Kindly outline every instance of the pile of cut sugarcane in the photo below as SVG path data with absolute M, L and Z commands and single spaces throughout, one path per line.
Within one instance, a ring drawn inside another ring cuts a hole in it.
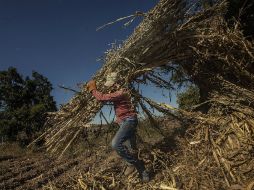
M 179 143 L 182 156 L 175 158 L 175 165 L 180 167 L 174 170 L 176 175 L 181 179 L 185 189 L 211 189 L 226 188 L 235 184 L 246 185 L 252 181 L 254 174 L 253 148 L 254 142 L 254 50 L 253 42 L 245 39 L 238 25 L 234 27 L 229 27 L 223 18 L 227 8 L 226 2 L 222 1 L 207 9 L 198 9 L 196 3 L 183 0 L 161 0 L 153 9 L 143 15 L 144 19 L 129 38 L 120 45 L 106 52 L 105 63 L 101 69 L 92 77 L 97 82 L 98 90 L 106 93 L 113 89 L 107 89 L 104 85 L 107 74 L 111 72 L 117 72 L 122 86 L 128 85 L 132 90 L 134 100 L 151 119 L 152 114 L 148 108 L 148 105 L 166 114 L 174 115 L 176 118 L 189 121 L 190 127 L 186 133 L 186 141 Z M 65 105 L 57 112 L 49 114 L 49 118 L 46 124 L 47 130 L 38 139 L 45 139 L 45 145 L 50 152 L 63 154 L 79 135 L 80 132 L 90 126 L 89 123 L 103 106 L 86 90 L 86 84 L 84 84 L 82 91 L 73 98 L 69 103 Z M 182 71 L 189 80 L 196 84 L 199 88 L 207 93 L 207 101 L 200 103 L 208 107 L 206 114 L 196 111 L 190 112 L 173 108 L 168 105 L 156 102 L 147 98 L 147 94 L 142 94 L 135 88 L 137 83 L 148 84 L 153 84 L 161 88 L 171 89 L 173 85 L 171 81 L 172 73 Z M 169 75 L 165 81 L 165 70 Z

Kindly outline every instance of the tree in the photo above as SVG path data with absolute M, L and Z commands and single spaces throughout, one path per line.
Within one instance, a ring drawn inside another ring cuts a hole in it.
M 53 98 L 50 94 L 52 90 L 52 85 L 47 78 L 36 72 L 32 72 L 32 78 L 26 77 L 25 79 L 17 72 L 16 68 L 11 67 L 6 71 L 0 71 L 0 135 L 3 136 L 9 140 L 14 141 L 19 140 L 23 144 L 28 143 L 37 132 L 41 130 L 44 124 L 45 120 L 45 113 L 51 111 L 56 111 L 56 104 Z
M 195 86 L 192 85 L 190 86 L 186 89 L 187 90 L 183 92 L 178 94 L 177 97 L 177 102 L 179 106 L 180 109 L 189 110 L 193 107 L 193 106 L 198 104 L 200 100 L 199 89 Z

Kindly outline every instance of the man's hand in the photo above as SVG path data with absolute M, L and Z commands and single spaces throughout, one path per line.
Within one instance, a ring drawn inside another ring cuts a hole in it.
M 93 92 L 91 91 L 96 90 L 96 84 L 95 80 L 92 80 L 88 82 L 87 85 L 87 89 L 89 92 Z

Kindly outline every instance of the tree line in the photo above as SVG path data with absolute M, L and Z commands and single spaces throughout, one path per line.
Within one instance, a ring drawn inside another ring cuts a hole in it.
M 18 73 L 16 68 L 11 67 L 7 69 L 9 70 L 0 71 L 0 136 L 2 140 L 9 141 L 19 141 L 23 145 L 29 143 L 34 137 L 38 133 L 42 130 L 46 117 L 45 113 L 48 112 L 57 110 L 56 106 L 56 102 L 51 94 L 52 89 L 52 85 L 47 78 L 37 72 L 33 71 L 31 78 L 27 76 L 25 78 L 20 74 Z

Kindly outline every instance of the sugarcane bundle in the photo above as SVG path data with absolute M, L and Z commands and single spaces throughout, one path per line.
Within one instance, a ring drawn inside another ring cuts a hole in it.
M 172 32 L 174 32 L 180 25 L 175 25 L 176 21 L 182 18 L 189 7 L 185 5 L 185 1 L 164 0 L 159 2 L 157 6 L 145 15 L 143 22 L 138 26 L 130 37 L 119 47 L 109 50 L 106 54 L 105 63 L 101 69 L 93 77 L 96 81 L 100 91 L 106 92 L 111 89 L 106 89 L 103 84 L 108 73 L 113 71 L 118 73 L 119 78 L 123 81 L 123 85 L 127 82 L 135 79 L 133 76 L 137 77 L 147 71 L 151 70 L 147 68 L 154 68 L 161 65 L 165 65 L 169 60 L 170 55 L 167 54 L 172 50 L 176 51 L 176 47 L 177 41 L 174 41 L 175 38 Z M 71 143 L 79 133 L 93 118 L 97 112 L 101 109 L 102 105 L 100 102 L 96 101 L 86 89 L 85 84 L 80 94 L 76 95 L 70 102 L 65 105 L 57 112 L 49 114 L 49 118 L 46 125 L 51 126 L 45 133 L 40 136 L 37 140 L 44 138 L 46 141 L 47 150 L 51 152 L 64 151 Z M 168 29 L 168 23 L 173 23 L 171 29 Z M 178 57 L 177 53 L 173 51 L 172 56 Z M 155 57 L 159 55 L 159 59 Z M 165 38 L 169 38 L 166 41 Z
M 215 189 L 221 185 L 227 187 L 235 183 L 246 184 L 253 176 L 253 162 L 254 106 L 254 50 L 253 41 L 248 41 L 243 35 L 238 25 L 229 28 L 224 18 L 227 7 L 226 2 L 222 1 L 209 8 L 197 10 L 196 4 L 191 1 L 177 0 L 161 0 L 153 9 L 144 15 L 144 19 L 129 38 L 120 45 L 106 52 L 105 64 L 93 77 L 98 85 L 98 90 L 108 93 L 111 89 L 104 86 L 106 76 L 111 72 L 117 72 L 122 86 L 137 83 L 148 84 L 152 83 L 159 87 L 168 89 L 172 87 L 171 79 L 174 72 L 182 72 L 187 78 L 198 86 L 200 90 L 206 94 L 206 100 L 196 107 L 206 105 L 206 112 L 189 112 L 173 108 L 165 104 L 158 103 L 146 97 L 135 89 L 135 85 L 131 86 L 134 98 L 148 116 L 152 116 L 146 104 L 166 114 L 170 114 L 181 120 L 187 120 L 192 124 L 186 135 L 186 140 L 180 144 L 182 152 L 190 152 L 175 159 L 175 165 L 184 165 L 186 169 L 180 169 L 174 170 L 183 183 L 185 188 L 204 189 Z M 86 89 L 85 83 L 82 90 L 69 103 L 65 105 L 57 112 L 49 114 L 49 118 L 46 124 L 49 128 L 37 139 L 45 138 L 47 151 L 63 153 L 71 144 L 84 128 L 90 127 L 89 123 L 102 106 Z M 169 80 L 165 80 L 161 74 L 166 71 L 170 73 Z

